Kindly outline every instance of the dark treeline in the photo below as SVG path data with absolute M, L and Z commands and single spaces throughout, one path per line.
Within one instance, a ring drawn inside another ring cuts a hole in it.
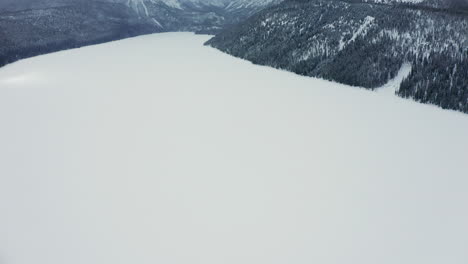
M 38 10 L 28 10 L 11 13 L 4 13 L 0 15 L 0 67 L 21 59 L 56 51 L 100 43 L 160 31 L 155 27 L 135 18 L 134 13 L 123 5 L 95 2 L 90 2 L 82 5 L 76 5 Z
M 399 92 L 400 96 L 413 99 L 419 102 L 426 103 L 435 104 L 445 109 L 453 109 L 468 113 L 468 53 L 464 59 L 460 59 L 455 62 L 451 59 L 449 54 L 440 53 L 442 54 L 434 54 L 429 57 L 421 59 L 418 63 L 413 63 L 412 71 L 409 78 L 405 79 L 401 85 Z
M 100 37 L 95 38 L 90 40 L 79 40 L 69 39 L 45 44 L 35 45 L 29 45 L 23 48 L 13 49 L 9 50 L 6 54 L 0 54 L 0 67 L 4 66 L 22 59 L 59 51 L 70 49 L 79 48 L 85 46 L 99 44 L 122 39 L 139 35 L 142 34 L 134 31 L 125 31 L 121 32 L 115 32 L 111 35 Z

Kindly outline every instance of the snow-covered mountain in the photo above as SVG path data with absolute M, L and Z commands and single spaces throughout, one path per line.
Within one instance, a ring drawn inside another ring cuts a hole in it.
M 188 6 L 192 6 L 193 5 L 202 7 L 203 6 L 214 6 L 224 8 L 228 10 L 240 9 L 255 8 L 260 8 L 268 6 L 282 1 L 284 0 L 105 0 L 109 1 L 125 3 L 130 6 L 136 7 L 154 3 L 163 3 L 168 6 L 171 7 L 182 9 Z
M 242 20 L 264 8 L 281 2 L 283 0 L 190 0 L 106 0 L 124 4 L 133 9 L 142 18 L 147 18 L 154 21 L 158 21 L 157 24 L 170 29 L 171 31 L 176 30 L 188 30 L 184 28 L 181 29 L 177 22 L 167 17 L 170 13 L 180 17 L 179 20 L 188 20 L 190 26 L 199 26 L 194 30 L 216 30 L 221 28 L 225 25 L 233 24 Z
M 181 9 L 187 9 L 192 6 L 203 7 L 209 6 L 220 7 L 224 7 L 226 4 L 224 0 L 104 0 L 108 1 L 125 4 L 140 13 L 144 13 L 146 15 L 151 15 L 145 11 L 148 11 L 148 6 L 154 5 L 158 5 L 162 4 L 172 8 Z
M 328 0 L 288 0 L 283 3 L 264 10 L 245 21 L 217 35 L 208 44 L 230 54 L 250 60 L 255 63 L 286 69 L 302 75 L 319 77 L 351 85 L 376 89 L 395 77 L 403 65 L 411 65 L 411 70 L 397 92 L 400 96 L 413 98 L 422 102 L 435 104 L 445 108 L 468 112 L 468 13 L 459 8 L 455 9 L 428 7 L 428 1 L 420 5 L 368 3 L 352 1 Z

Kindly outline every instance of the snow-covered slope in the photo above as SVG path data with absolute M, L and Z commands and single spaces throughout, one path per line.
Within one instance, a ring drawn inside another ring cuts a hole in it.
M 262 8 L 270 5 L 279 3 L 284 0 L 231 0 L 233 1 L 229 1 L 226 7 L 229 10 L 235 9 L 252 8 Z
M 283 0 L 234 0 L 230 1 L 222 0 L 107 0 L 123 3 L 135 10 L 140 16 L 155 18 L 159 20 L 164 20 L 158 13 L 166 7 L 177 9 L 179 12 L 183 11 L 192 12 L 194 11 L 201 14 L 212 13 L 224 18 L 224 24 L 232 24 L 245 18 L 267 7 L 281 2 Z
M 282 1 L 284 0 L 107 0 L 109 1 L 113 1 L 125 3 L 131 6 L 146 5 L 146 3 L 163 3 L 171 7 L 182 8 L 186 5 L 207 6 L 215 6 L 224 8 L 228 10 L 241 9 L 256 9 L 268 6 Z
M 247 10 L 250 12 L 257 11 L 263 8 L 273 4 L 280 2 L 284 0 L 103 0 L 108 1 L 122 3 L 127 5 L 135 10 L 140 13 L 144 13 L 146 15 L 152 15 L 147 13 L 148 6 L 152 5 L 156 5 L 163 4 L 169 7 L 179 9 L 192 9 L 193 7 L 204 8 L 211 7 L 215 7 L 219 8 L 228 12 L 243 10 Z
M 231 23 L 232 18 L 230 12 L 225 8 L 227 3 L 223 0 L 109 0 L 122 3 L 129 7 L 137 13 L 140 18 L 149 21 L 156 21 L 157 26 L 168 31 L 214 31 L 219 30 L 224 26 Z
M 299 264 L 376 264 L 466 264 L 468 259 L 467 192 L 468 116 L 405 100 L 255 65 L 202 45 L 209 37 L 177 33 L 153 35 L 37 57 L 0 68 L 0 260 L 7 264 L 86 264 L 153 263 L 176 264 L 194 263 Z
M 186 8 L 186 5 L 206 6 L 210 6 L 223 7 L 227 4 L 222 0 L 106 0 L 108 1 L 112 1 L 126 4 L 134 9 L 140 13 L 142 8 L 146 10 L 148 9 L 147 5 L 158 4 L 163 4 L 169 7 L 178 9 L 182 9 Z

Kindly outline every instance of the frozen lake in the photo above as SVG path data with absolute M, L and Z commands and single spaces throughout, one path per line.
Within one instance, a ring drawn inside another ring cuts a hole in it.
M 116 264 L 120 263 L 203 264 L 311 264 L 467 264 L 468 258 L 468 116 L 394 97 L 259 66 L 229 56 L 202 44 L 210 37 L 184 33 L 170 33 L 145 36 L 27 59 L 0 69 L 0 264 Z

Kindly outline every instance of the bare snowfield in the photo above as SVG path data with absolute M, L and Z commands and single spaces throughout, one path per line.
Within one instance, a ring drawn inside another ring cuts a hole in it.
M 117 264 L 121 263 L 202 264 L 416 264 L 468 264 L 468 116 L 394 97 L 259 66 L 226 55 L 203 44 L 209 37 L 182 32 L 146 36 L 27 59 L 0 69 L 0 264 Z

